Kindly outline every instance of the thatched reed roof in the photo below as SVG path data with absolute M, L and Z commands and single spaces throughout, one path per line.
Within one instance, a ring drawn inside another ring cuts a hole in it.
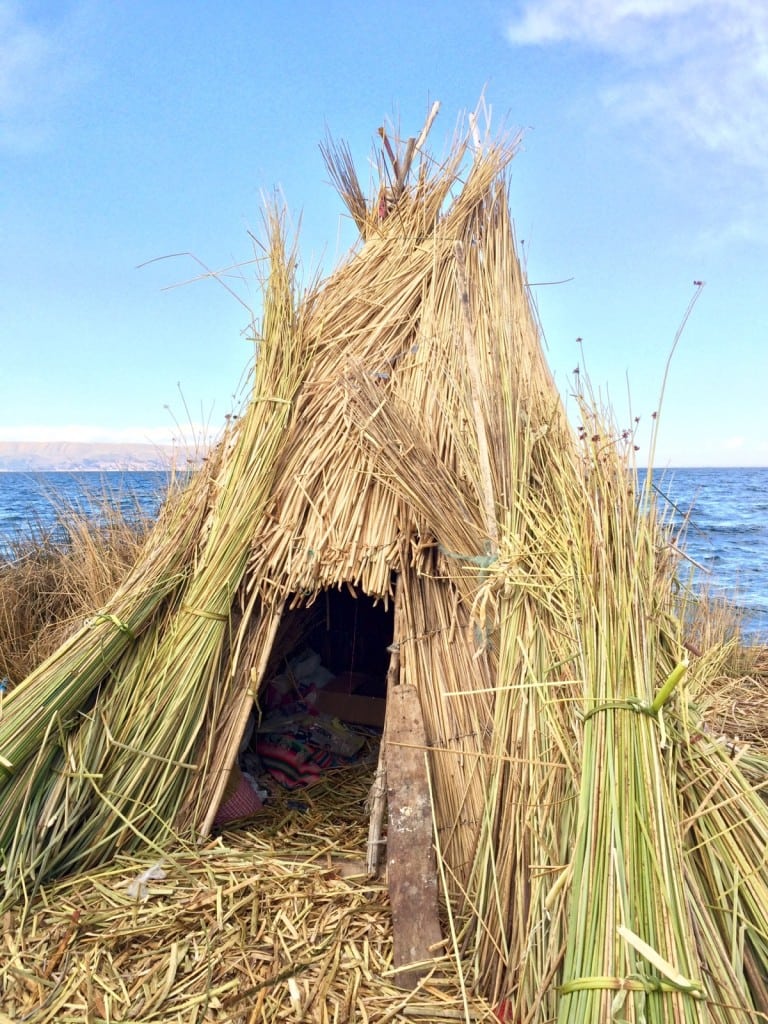
M 512 484 L 505 467 L 507 416 L 498 399 L 511 388 L 520 406 L 514 416 L 557 421 L 562 412 L 541 354 L 521 272 L 515 258 L 504 171 L 513 153 L 512 146 L 490 145 L 473 160 L 465 142 L 436 173 L 423 167 L 412 190 L 403 192 L 384 220 L 372 215 L 365 229 L 365 243 L 307 302 L 305 317 L 291 339 L 307 366 L 276 468 L 272 499 L 254 535 L 251 565 L 255 577 L 297 593 L 351 581 L 375 597 L 391 595 L 392 572 L 401 569 L 402 542 L 429 532 L 435 488 L 465 523 L 462 551 L 479 556 L 493 540 L 483 519 L 488 501 L 507 505 Z M 365 433 L 379 428 L 368 422 L 381 402 L 387 404 L 387 452 L 372 453 Z M 481 421 L 487 455 L 477 460 L 476 424 Z M 465 306 L 460 274 L 472 282 Z

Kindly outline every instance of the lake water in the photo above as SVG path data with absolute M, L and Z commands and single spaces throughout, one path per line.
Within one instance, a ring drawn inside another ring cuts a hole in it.
M 685 551 L 702 568 L 696 572 L 698 582 L 744 610 L 743 633 L 752 640 L 768 640 L 768 469 L 707 469 L 656 470 L 653 477 L 674 522 L 681 525 L 687 516 Z M 143 515 L 154 517 L 167 490 L 169 475 L 163 472 L 0 473 L 0 556 L 7 554 L 8 539 L 36 528 L 54 529 L 60 509 L 75 506 L 96 516 L 106 496 L 128 516 Z
M 722 596 L 744 612 L 743 633 L 751 639 L 768 641 L 768 468 L 699 468 L 654 471 L 654 485 L 664 497 L 659 507 L 666 507 L 675 525 L 684 525 L 687 517 L 684 549 L 702 569 L 696 571 L 697 585 L 705 587 L 715 596 Z
M 55 536 L 57 522 L 74 508 L 96 520 L 106 507 L 118 508 L 127 521 L 137 521 L 143 517 L 155 518 L 168 491 L 170 474 L 162 471 L 140 472 L 82 472 L 0 472 L 0 557 L 7 557 L 9 541 L 52 530 Z

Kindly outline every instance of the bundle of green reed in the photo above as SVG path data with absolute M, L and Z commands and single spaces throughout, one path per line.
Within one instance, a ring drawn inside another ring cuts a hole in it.
M 166 504 L 133 569 L 105 606 L 94 613 L 62 645 L 4 698 L 0 729 L 0 848 L 4 873 L 4 887 L 14 891 L 19 880 L 16 871 L 33 876 L 24 857 L 18 861 L 14 852 L 26 829 L 29 835 L 34 829 L 36 813 L 44 799 L 43 788 L 51 784 L 52 773 L 63 770 L 62 737 L 77 725 L 79 713 L 92 702 L 100 687 L 120 672 L 123 661 L 130 664 L 138 648 L 142 648 L 177 603 L 192 565 L 217 460 L 214 456 L 203 467 L 181 499 Z
M 292 401 L 306 366 L 304 349 L 295 342 L 298 328 L 293 295 L 293 261 L 286 252 L 280 220 L 273 218 L 270 266 L 252 400 L 220 462 L 205 520 L 197 523 L 193 550 L 179 546 L 173 533 L 165 536 L 169 558 L 184 558 L 185 577 L 171 606 L 149 623 L 145 635 L 116 670 L 115 653 L 107 644 L 134 642 L 138 615 L 117 619 L 108 607 L 96 628 L 112 630 L 106 645 L 93 636 L 85 653 L 94 671 L 67 663 L 66 699 L 51 707 L 49 694 L 62 686 L 59 674 L 45 687 L 47 666 L 11 695 L 2 724 L 4 730 L 22 732 L 18 715 L 26 694 L 46 724 L 46 731 L 23 734 L 27 749 L 39 749 L 37 756 L 28 756 L 15 787 L 2 793 L 6 883 L 9 893 L 34 880 L 103 862 L 116 850 L 161 840 L 171 832 L 191 777 L 204 781 L 211 752 L 198 746 L 208 704 L 215 696 L 223 649 L 233 638 L 233 606 L 248 558 L 249 538 L 270 492 L 277 455 L 292 412 Z M 153 598 L 168 584 L 162 576 L 150 592 Z M 99 686 L 97 701 L 88 707 L 87 696 Z M 148 561 L 142 570 L 151 575 L 154 562 Z M 64 717 L 70 708 L 79 710 L 76 718 Z
M 661 671 L 670 657 L 654 603 L 664 606 L 663 581 L 656 578 L 653 528 L 636 512 L 634 497 L 612 460 L 595 457 L 579 509 L 572 501 L 564 510 L 575 546 L 574 565 L 575 609 L 579 616 L 578 672 L 583 682 L 583 754 L 568 931 L 558 1021 L 607 1019 L 621 1011 L 628 1020 L 701 1020 L 704 991 L 686 899 L 682 856 L 673 799 L 667 781 L 657 724 L 651 713 Z M 652 947 L 659 962 L 649 961 L 644 950 Z

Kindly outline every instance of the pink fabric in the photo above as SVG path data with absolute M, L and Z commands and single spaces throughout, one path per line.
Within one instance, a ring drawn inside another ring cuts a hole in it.
M 236 789 L 219 807 L 214 820 L 214 825 L 223 825 L 241 819 L 250 817 L 259 811 L 263 805 L 261 800 L 247 779 L 241 775 Z

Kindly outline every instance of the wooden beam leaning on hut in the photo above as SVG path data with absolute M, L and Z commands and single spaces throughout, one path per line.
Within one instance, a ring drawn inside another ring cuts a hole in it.
M 396 985 L 413 989 L 429 969 L 429 965 L 442 941 L 442 933 L 439 921 L 437 872 L 433 840 L 433 822 L 426 763 L 426 735 L 418 693 L 414 686 L 401 683 L 388 692 L 387 723 L 385 732 L 388 814 L 387 859 L 388 882 L 393 924 L 393 962 L 398 971 L 395 977 Z

